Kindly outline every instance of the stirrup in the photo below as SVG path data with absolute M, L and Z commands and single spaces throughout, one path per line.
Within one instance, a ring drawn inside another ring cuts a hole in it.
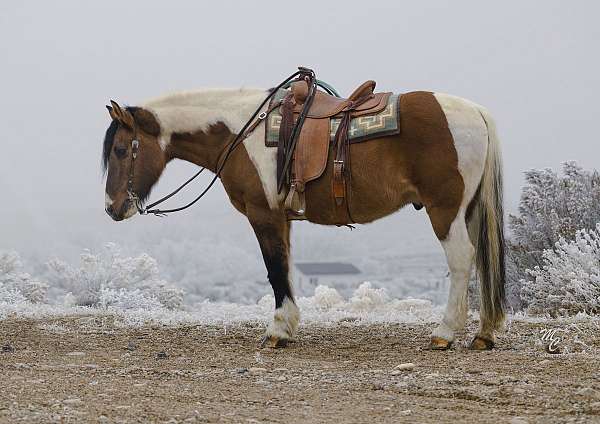
M 286 211 L 298 217 L 303 217 L 305 213 L 306 209 L 305 195 L 303 191 L 299 191 L 295 182 L 293 182 L 290 187 L 290 189 L 284 203 Z

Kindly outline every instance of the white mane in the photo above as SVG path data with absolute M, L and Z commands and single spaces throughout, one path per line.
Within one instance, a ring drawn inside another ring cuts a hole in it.
M 200 130 L 205 130 L 214 123 L 221 121 L 234 133 L 238 133 L 267 94 L 265 90 L 243 88 L 241 89 L 203 89 L 186 92 L 173 93 L 150 100 L 140 105 L 154 114 L 161 127 L 161 137 L 160 142 L 163 149 L 169 144 L 172 132 L 194 132 Z

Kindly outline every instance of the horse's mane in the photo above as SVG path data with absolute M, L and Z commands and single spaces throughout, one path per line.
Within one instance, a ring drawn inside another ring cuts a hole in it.
M 111 150 L 112 150 L 115 135 L 118 128 L 118 122 L 115 120 L 113 120 L 107 130 L 105 136 L 103 144 L 102 161 L 102 169 L 103 173 L 106 173 Z

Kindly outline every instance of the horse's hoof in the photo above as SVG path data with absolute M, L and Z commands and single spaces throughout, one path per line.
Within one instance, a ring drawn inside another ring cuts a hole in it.
M 492 340 L 484 338 L 480 336 L 475 336 L 471 343 L 469 347 L 469 349 L 478 351 L 491 350 L 494 348 L 494 343 Z
M 440 337 L 431 337 L 429 348 L 431 350 L 447 350 L 451 347 L 452 343 L 452 342 L 446 340 Z
M 273 336 L 269 336 L 265 335 L 262 339 L 260 344 L 260 348 L 282 348 L 286 347 L 288 343 L 288 339 L 281 339 L 277 337 Z

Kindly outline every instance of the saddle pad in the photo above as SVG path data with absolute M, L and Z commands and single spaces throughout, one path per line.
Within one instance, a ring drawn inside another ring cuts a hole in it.
M 362 142 L 370 139 L 399 134 L 400 132 L 400 94 L 392 94 L 388 99 L 386 107 L 380 112 L 373 115 L 362 116 L 351 119 L 350 127 L 348 131 L 348 136 L 351 143 Z M 281 120 L 281 115 L 278 108 L 271 112 L 266 120 L 265 143 L 266 147 L 276 147 L 278 143 Z M 342 118 L 330 118 L 330 141 L 334 140 L 335 135 Z M 271 100 L 271 104 L 279 101 L 289 93 L 290 90 L 280 89 Z

